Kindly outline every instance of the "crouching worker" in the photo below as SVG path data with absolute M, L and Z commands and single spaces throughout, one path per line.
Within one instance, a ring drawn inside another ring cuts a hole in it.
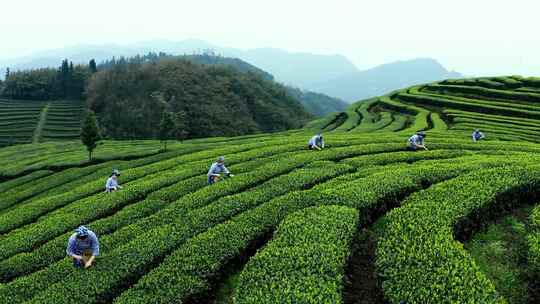
M 122 189 L 122 185 L 121 187 L 118 183 L 118 177 L 120 176 L 120 172 L 118 170 L 114 169 L 112 173 L 108 179 L 107 179 L 105 187 L 105 192 L 109 192 L 108 193 Z
M 426 134 L 424 131 L 420 131 L 415 134 L 408 139 L 407 148 L 407 150 L 412 151 L 416 151 L 419 149 L 429 150 L 426 148 L 424 141 Z
M 473 133 L 472 134 L 472 138 L 473 142 L 476 142 L 485 138 L 485 136 L 479 129 L 475 129 Z
M 224 156 L 219 156 L 221 157 L 218 157 L 217 161 L 212 164 L 207 174 L 208 178 L 208 184 L 211 185 L 217 182 L 220 178 L 222 173 L 229 177 L 233 176 L 227 168 L 225 167 L 224 162 Z
M 91 267 L 95 260 L 95 257 L 99 255 L 99 242 L 97 237 L 94 232 L 83 226 L 79 226 L 75 231 L 69 239 L 66 251 L 67 255 L 73 258 L 73 263 L 75 267 L 80 268 L 84 267 L 85 269 Z
M 317 134 L 310 139 L 308 143 L 308 149 L 311 150 L 320 150 L 324 149 L 325 143 L 324 145 L 324 140 L 322 134 L 318 133 L 320 134 Z

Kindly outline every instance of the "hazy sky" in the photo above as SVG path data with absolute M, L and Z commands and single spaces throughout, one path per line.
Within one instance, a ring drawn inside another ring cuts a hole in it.
M 2 0 L 0 20 L 0 59 L 18 57 L 35 51 L 79 44 L 117 43 L 123 44 L 154 39 L 182 40 L 189 38 L 201 39 L 217 45 L 241 48 L 272 47 L 289 50 L 328 54 L 344 54 L 360 68 L 367 68 L 390 61 L 420 57 L 433 57 L 450 69 L 471 75 L 509 74 L 540 75 L 540 17 L 540 1 L 530 0 L 454 0 L 450 1 L 422 0 L 379 0 L 375 1 L 349 0 L 278 0 L 267 1 L 247 0 L 190 0 L 154 0 L 150 1 L 124 0 L 95 0 L 91 1 L 69 0 Z

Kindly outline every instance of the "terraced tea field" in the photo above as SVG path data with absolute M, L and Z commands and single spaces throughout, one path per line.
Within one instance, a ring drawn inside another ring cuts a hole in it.
M 505 295 L 463 245 L 479 231 L 514 209 L 536 205 L 540 200 L 540 146 L 533 129 L 540 122 L 535 115 L 535 80 L 513 77 L 484 80 L 452 81 L 411 88 L 352 105 L 350 110 L 312 123 L 306 130 L 228 138 L 207 138 L 171 144 L 169 152 L 159 153 L 158 141 L 106 142 L 96 150 L 96 161 L 85 163 L 85 151 L 75 142 L 31 144 L 0 149 L 0 157 L 7 166 L 0 167 L 0 303 L 385 303 L 507 303 Z M 65 253 L 66 242 L 73 229 L 84 223 L 100 237 L 101 253 L 95 265 L 87 270 L 76 270 Z M 530 213 L 525 252 L 528 268 L 540 269 L 539 207 Z M 226 156 L 226 163 L 235 176 L 210 186 L 205 185 L 207 169 L 219 154 Z M 419 129 L 426 129 L 429 151 L 405 152 L 407 137 Z M 112 168 L 121 169 L 122 190 L 108 194 L 103 192 L 105 180 Z M 326 150 L 307 151 L 307 140 L 318 129 L 325 130 Z M 487 140 L 473 143 L 469 133 L 478 126 L 487 134 Z M 374 250 L 360 252 L 366 241 Z M 530 277 L 528 282 L 534 287 L 539 277 Z M 367 231 L 373 234 L 371 240 L 361 236 Z
M 458 80 L 448 80 L 437 83 L 417 86 L 394 92 L 382 97 L 359 102 L 353 105 L 346 111 L 312 122 L 309 127 L 326 131 L 371 132 L 414 132 L 418 130 L 430 130 L 436 132 L 444 132 L 448 131 L 470 135 L 475 128 L 479 128 L 487 133 L 490 139 L 521 140 L 535 142 L 540 141 L 539 133 L 540 127 L 540 79 L 512 76 Z
M 0 99 L 0 146 L 34 142 L 34 143 L 59 140 L 70 140 L 77 139 L 80 135 L 80 118 L 82 110 L 82 105 L 78 102 L 52 101 L 54 102 L 21 101 Z

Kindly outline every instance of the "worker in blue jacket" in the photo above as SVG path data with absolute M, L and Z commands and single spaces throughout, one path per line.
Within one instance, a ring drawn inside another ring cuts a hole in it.
M 324 149 L 325 145 L 324 140 L 322 134 L 319 133 L 310 138 L 310 139 L 308 142 L 308 149 L 311 150 L 320 150 Z
M 408 139 L 407 146 L 407 150 L 412 151 L 416 151 L 420 149 L 427 150 L 428 150 L 426 146 L 425 145 L 425 141 L 426 133 L 423 131 L 419 131 Z
M 218 157 L 217 161 L 212 164 L 207 174 L 208 179 L 207 180 L 208 184 L 211 185 L 218 181 L 220 179 L 221 175 L 221 174 L 225 174 L 226 176 L 231 177 L 233 176 L 224 164 L 225 160 L 224 156 L 219 156 L 221 157 Z
M 120 172 L 116 169 L 114 169 L 112 173 L 109 177 L 106 182 L 105 188 L 105 192 L 111 193 L 120 189 L 122 189 L 122 185 L 121 187 L 118 182 L 118 177 L 120 176 Z
M 79 226 L 75 231 L 69 238 L 67 247 L 66 251 L 67 255 L 73 258 L 73 263 L 75 267 L 80 268 L 84 267 L 85 269 L 91 267 L 99 253 L 99 241 L 95 233 L 90 230 L 84 226 Z

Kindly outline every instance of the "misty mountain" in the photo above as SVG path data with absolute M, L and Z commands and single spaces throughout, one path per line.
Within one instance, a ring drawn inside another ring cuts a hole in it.
M 346 74 L 357 72 L 358 70 L 348 59 L 341 55 L 318 55 L 307 53 L 294 53 L 272 48 L 261 48 L 252 50 L 232 52 L 226 55 L 237 57 L 273 74 L 279 82 L 303 88 L 307 88 L 311 84 L 324 82 Z
M 385 94 L 395 90 L 419 84 L 437 81 L 452 78 L 463 78 L 461 74 L 449 71 L 435 60 L 427 58 L 421 58 L 417 59 L 404 61 L 399 61 L 378 66 L 368 70 L 349 73 L 333 79 L 308 86 L 307 88 L 313 91 L 320 92 L 332 96 L 338 97 L 348 102 L 353 102 L 364 99 Z
M 202 54 L 210 50 L 214 53 L 229 57 L 233 57 L 241 59 L 271 73 L 275 78 L 279 82 L 304 88 L 309 84 L 323 82 L 341 75 L 356 72 L 356 68 L 346 57 L 339 55 L 318 55 L 307 53 L 294 53 L 272 48 L 262 48 L 246 50 L 216 46 L 201 40 L 190 39 L 181 41 L 155 40 L 121 46 L 113 44 L 93 45 L 82 45 L 52 50 L 37 52 L 32 55 L 6 61 L 0 61 L 0 69 L 5 70 L 8 66 L 13 70 L 19 70 L 46 67 L 56 67 L 63 59 L 67 58 L 75 64 L 85 64 L 91 59 L 95 59 L 98 63 L 114 57 L 118 58 L 122 56 L 127 57 L 153 52 L 157 53 L 162 52 L 174 55 Z
M 0 63 L 0 69 L 4 71 L 7 66 L 13 70 L 46 67 L 57 67 L 62 60 L 67 58 L 75 64 L 86 64 L 93 57 L 98 63 L 113 58 L 128 57 L 151 52 L 163 52 L 174 55 L 206 54 L 218 54 L 228 57 L 238 58 L 273 75 L 275 80 L 290 86 L 323 94 L 351 102 L 370 97 L 384 94 L 394 90 L 416 84 L 436 81 L 449 78 L 461 78 L 460 74 L 446 70 L 441 64 L 432 59 L 419 59 L 389 63 L 364 71 L 359 71 L 348 59 L 340 55 L 318 55 L 306 53 L 294 53 L 272 48 L 264 48 L 245 50 L 216 46 L 201 40 L 190 39 L 181 41 L 155 40 L 121 46 L 112 44 L 96 45 L 82 45 L 53 50 L 37 52 L 33 55 Z M 339 110 L 338 102 L 326 101 L 333 104 L 335 109 Z M 319 110 L 311 108 L 311 112 L 318 116 Z M 319 97 L 310 99 L 322 101 Z

